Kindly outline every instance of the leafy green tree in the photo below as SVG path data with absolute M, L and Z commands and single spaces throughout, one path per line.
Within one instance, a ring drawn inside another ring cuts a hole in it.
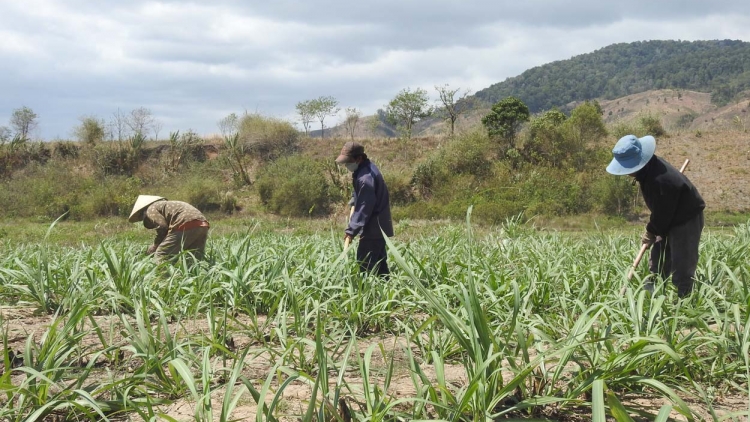
M 314 118 L 313 100 L 304 100 L 306 101 L 301 101 L 296 104 L 297 113 L 300 117 L 300 121 L 303 125 L 305 132 L 305 136 L 308 137 L 309 133 L 310 125 Z
M 28 139 L 30 132 L 37 127 L 38 123 L 37 119 L 37 115 L 31 108 L 24 106 L 14 110 L 11 116 L 10 123 L 11 126 L 14 130 L 16 135 L 17 135 L 24 139 Z
M 529 120 L 530 114 L 528 107 L 520 99 L 513 97 L 507 97 L 492 106 L 491 112 L 482 118 L 482 122 L 487 130 L 490 137 L 503 141 L 503 150 L 515 149 L 515 144 L 516 136 L 523 123 Z
M 429 97 L 426 90 L 418 88 L 413 91 L 409 88 L 405 88 L 396 95 L 388 104 L 385 111 L 389 121 L 397 125 L 407 139 L 411 139 L 413 125 L 418 121 L 431 115 L 433 110 L 429 105 Z
M 556 109 L 552 109 L 536 117 L 532 118 L 529 124 L 528 140 L 524 143 L 523 154 L 527 161 L 537 164 L 549 164 L 555 167 L 559 167 L 562 163 L 565 157 L 565 138 L 560 128 L 567 118 L 565 114 Z
M 453 89 L 447 84 L 442 86 L 435 86 L 435 89 L 438 90 L 440 106 L 444 114 L 445 119 L 449 122 L 450 126 L 449 136 L 453 136 L 455 131 L 455 123 L 460 115 L 471 109 L 473 102 L 468 96 L 469 94 L 469 90 L 465 90 L 462 94 L 459 88 Z
M 596 153 L 596 148 L 607 135 L 608 133 L 601 114 L 601 109 L 597 103 L 587 101 L 577 107 L 571 112 L 571 116 L 564 124 L 564 128 L 568 150 L 568 155 L 572 157 L 574 167 L 578 170 L 583 170 L 587 163 L 593 162 L 592 155 Z
M 105 136 L 105 124 L 104 120 L 93 116 L 84 116 L 79 119 L 81 123 L 74 129 L 74 136 L 81 142 L 93 147 L 104 140 Z
M 607 131 L 606 126 L 602 117 L 602 110 L 598 102 L 591 102 L 587 101 L 574 109 L 571 113 L 570 119 L 568 119 L 567 124 L 572 131 L 572 135 L 575 141 L 581 146 L 597 142 L 607 135 Z
M 334 97 L 328 96 L 322 96 L 311 101 L 310 106 L 313 114 L 321 124 L 321 138 L 324 138 L 324 121 L 326 117 L 335 115 L 341 110 L 338 106 L 338 101 Z

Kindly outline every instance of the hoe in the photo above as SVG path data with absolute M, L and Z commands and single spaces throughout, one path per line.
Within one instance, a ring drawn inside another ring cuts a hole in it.
M 643 244 L 635 258 L 627 276 L 627 281 L 630 281 L 634 274 L 639 264 L 648 248 L 649 245 Z M 689 163 L 690 159 L 686 159 L 679 171 L 683 173 Z M 627 286 L 627 282 L 620 291 L 620 295 L 623 295 Z

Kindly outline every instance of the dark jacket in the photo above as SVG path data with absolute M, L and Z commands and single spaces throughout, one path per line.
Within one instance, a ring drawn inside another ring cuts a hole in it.
M 394 235 L 389 202 L 389 193 L 382 175 L 377 167 L 370 160 L 365 159 L 359 166 L 352 176 L 354 190 L 352 199 L 355 208 L 345 233 L 353 237 L 359 234 L 362 239 L 383 239 L 382 231 L 389 237 Z
M 671 228 L 678 226 L 690 220 L 699 214 L 705 207 L 705 203 L 695 187 L 684 175 L 660 157 L 654 156 L 635 176 L 640 185 L 644 200 L 651 213 L 650 219 L 646 227 L 648 231 L 658 236 L 666 236 Z

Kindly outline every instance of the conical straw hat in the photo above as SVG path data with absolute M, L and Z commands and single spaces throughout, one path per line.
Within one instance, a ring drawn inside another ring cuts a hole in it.
M 159 196 L 149 195 L 139 195 L 132 210 L 128 220 L 129 222 L 134 223 L 140 220 L 140 212 L 153 203 L 160 200 L 165 199 L 165 198 Z

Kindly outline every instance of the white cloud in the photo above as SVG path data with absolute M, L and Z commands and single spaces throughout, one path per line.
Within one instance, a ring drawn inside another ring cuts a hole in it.
M 0 1 L 0 126 L 19 105 L 31 106 L 39 115 L 43 137 L 67 136 L 81 114 L 108 117 L 114 110 L 148 106 L 165 124 L 164 131 L 192 128 L 203 134 L 217 131 L 215 122 L 229 112 L 247 110 L 292 118 L 296 101 L 331 94 L 344 106 L 355 106 L 371 114 L 404 87 L 421 87 L 433 94 L 435 85 L 442 84 L 479 90 L 535 66 L 589 52 L 613 43 L 655 39 L 750 39 L 750 13 L 743 0 L 632 1 L 622 2 L 537 0 L 528 2 L 508 1 L 413 1 L 391 0 L 356 2 L 337 0 L 219 1 L 212 3 L 173 1 L 137 1 L 31 0 L 18 2 Z

